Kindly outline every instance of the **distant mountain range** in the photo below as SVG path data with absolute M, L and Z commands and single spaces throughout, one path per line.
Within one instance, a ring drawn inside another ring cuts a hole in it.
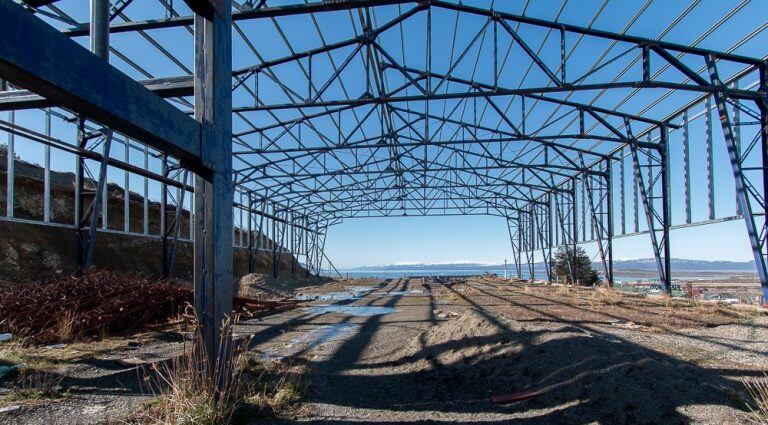
M 364 266 L 344 269 L 348 271 L 376 271 L 391 270 L 408 271 L 431 270 L 449 271 L 472 270 L 503 270 L 505 264 L 490 264 L 471 262 L 453 262 L 449 263 L 404 263 L 381 265 Z M 684 271 L 754 271 L 754 261 L 739 262 L 727 261 L 714 261 L 682 259 L 672 258 L 672 270 Z M 656 259 L 650 258 L 645 259 L 623 260 L 614 260 L 614 270 L 656 270 Z M 598 262 L 593 262 L 594 267 L 598 269 L 603 266 Z M 542 268 L 544 263 L 536 263 L 537 270 Z M 514 267 L 509 263 L 508 268 Z

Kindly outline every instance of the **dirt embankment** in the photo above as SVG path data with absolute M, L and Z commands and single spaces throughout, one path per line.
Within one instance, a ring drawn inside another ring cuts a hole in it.
M 74 271 L 75 235 L 72 228 L 32 223 L 19 223 L 0 220 L 0 282 L 23 282 L 43 279 Z M 147 223 L 148 233 L 157 237 L 146 237 L 126 234 L 99 232 L 94 257 L 95 266 L 104 269 L 159 277 L 162 270 L 162 243 L 160 239 L 161 203 L 149 199 L 147 203 Z M 42 222 L 44 215 L 44 169 L 38 165 L 16 159 L 14 166 L 14 217 Z M 144 196 L 126 190 L 111 182 L 107 188 L 107 228 L 114 230 L 125 230 L 126 195 L 129 212 L 127 229 L 141 234 L 144 230 Z M 50 219 L 53 223 L 71 225 L 74 221 L 74 174 L 50 171 L 51 203 Z M 191 279 L 193 268 L 193 245 L 182 241 L 178 244 L 174 273 L 177 278 Z M 254 260 L 255 273 L 271 274 L 273 269 L 271 241 L 263 234 L 264 241 L 261 245 L 267 247 L 267 251 L 259 251 Z M 279 275 L 306 276 L 306 271 L 291 254 L 278 254 Z M 234 248 L 234 273 L 236 281 L 248 273 L 248 249 Z M 4 151 L 0 151 L 0 202 L 0 210 L 4 216 L 7 206 L 6 170 L 7 158 Z M 181 212 L 181 235 L 190 235 L 190 213 L 184 208 Z M 176 213 L 172 205 L 167 205 L 166 210 L 168 224 Z M 235 239 L 247 233 L 244 229 L 235 228 Z M 85 186 L 90 189 L 95 188 L 94 181 L 87 180 Z M 86 198 L 86 206 L 91 198 Z

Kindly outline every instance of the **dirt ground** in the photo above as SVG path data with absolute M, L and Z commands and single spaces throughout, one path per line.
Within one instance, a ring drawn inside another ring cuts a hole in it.
M 768 317 L 763 311 L 659 299 L 594 290 L 507 283 L 475 277 L 460 284 L 423 283 L 421 279 L 357 280 L 307 288 L 297 295 L 307 303 L 297 309 L 238 325 L 236 335 L 250 337 L 253 354 L 264 359 L 306 364 L 304 402 L 286 416 L 272 419 L 272 423 L 511 423 L 747 423 L 750 419 L 741 380 L 762 376 L 768 365 Z M 81 356 L 57 370 L 64 376 L 61 386 L 76 387 L 67 398 L 22 404 L 18 410 L 0 414 L 1 423 L 55 423 L 98 423 L 119 420 L 152 397 L 142 386 L 135 367 L 124 361 L 152 362 L 182 348 L 172 332 L 159 332 L 136 337 L 133 345 L 118 339 L 102 351 Z M 493 405 L 491 396 L 524 392 L 539 394 L 531 399 L 506 405 Z

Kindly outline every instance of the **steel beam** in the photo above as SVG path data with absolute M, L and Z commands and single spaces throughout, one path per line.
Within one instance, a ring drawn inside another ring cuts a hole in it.
M 232 13 L 232 20 L 236 21 L 308 14 L 341 11 L 363 8 L 411 3 L 418 3 L 420 0 L 345 0 L 343 1 L 317 1 L 312 3 L 265 7 L 248 10 L 242 10 Z M 145 20 L 114 24 L 110 28 L 110 33 L 118 33 L 157 29 L 182 27 L 193 25 L 194 16 L 177 16 L 169 18 Z M 87 24 L 79 24 L 62 32 L 69 36 L 82 36 L 87 35 Z M 39 3 L 51 3 L 57 0 L 27 0 L 26 3 L 34 2 Z M 209 0 L 184 0 L 196 6 L 199 2 L 204 3 Z M 207 5 L 201 4 L 201 10 L 206 11 Z
M 88 117 L 111 129 L 143 142 L 179 158 L 190 166 L 197 168 L 210 168 L 201 162 L 200 136 L 201 132 L 199 123 L 143 87 L 138 83 L 10 0 L 1 0 L 0 5 L 0 56 L 0 76 L 17 86 L 26 88 L 51 100 L 56 104 Z
M 232 51 L 231 44 L 231 0 L 221 0 L 217 12 L 208 17 L 196 15 L 195 22 L 195 116 L 202 130 L 201 156 L 204 162 L 211 165 L 212 170 L 199 172 L 195 177 L 194 301 L 210 371 L 214 372 L 215 367 L 228 368 L 231 354 L 231 328 L 223 325 L 231 319 L 233 288 L 233 216 L 232 205 L 234 200 L 232 167 L 231 78 Z M 220 370 L 214 376 L 224 379 L 228 371 Z M 225 384 L 221 380 L 215 384 L 219 386 Z
M 161 98 L 166 98 L 190 96 L 194 95 L 194 82 L 192 77 L 171 77 L 169 78 L 157 78 L 137 81 L 146 89 L 154 93 Z M 39 95 L 27 90 L 14 90 L 10 91 L 0 91 L 0 111 L 31 109 L 59 106 L 52 100 Z

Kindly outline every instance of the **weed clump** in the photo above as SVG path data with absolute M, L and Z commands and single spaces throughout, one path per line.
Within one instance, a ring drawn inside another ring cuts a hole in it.
M 14 403 L 33 402 L 41 400 L 56 399 L 65 397 L 69 394 L 64 392 L 61 385 L 62 377 L 57 374 L 36 370 L 22 369 L 18 374 L 9 392 L 1 398 L 1 400 Z
M 618 291 L 611 288 L 601 287 L 595 289 L 592 294 L 590 298 L 591 302 L 595 304 L 602 305 L 621 305 L 623 298 L 621 292 Z
M 302 380 L 303 369 L 280 361 L 262 361 L 250 356 L 245 350 L 249 343 L 240 344 L 228 357 L 218 353 L 210 367 L 197 328 L 192 334 L 198 336 L 189 344 L 185 344 L 184 353 L 167 364 L 154 368 L 154 376 L 148 377 L 151 389 L 157 396 L 140 413 L 128 419 L 129 423 L 154 424 L 195 424 L 212 425 L 242 423 L 255 417 L 279 416 L 286 413 L 301 401 L 304 387 Z M 236 320 L 224 325 L 228 331 Z

